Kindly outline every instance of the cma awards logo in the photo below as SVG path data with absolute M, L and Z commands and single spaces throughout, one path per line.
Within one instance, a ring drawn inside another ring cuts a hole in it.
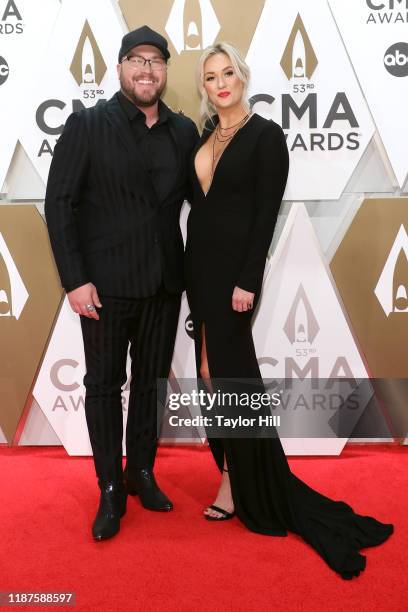
M 2 234 L 0 232 L 0 317 L 11 317 L 18 320 L 28 299 L 29 295 L 23 282 Z
M 388 256 L 374 292 L 388 318 L 392 313 L 408 313 L 408 236 L 404 225 L 401 225 Z
M 14 0 L 9 0 L 5 3 L 0 1 L 0 35 L 6 35 L 19 34 L 23 33 L 24 27 L 22 20 L 22 16 Z
M 307 152 L 336 151 L 347 149 L 353 151 L 359 149 L 361 134 L 354 130 L 360 127 L 347 95 L 344 91 L 335 93 L 332 103 L 327 109 L 323 123 L 319 126 L 318 117 L 318 104 L 322 102 L 316 90 L 317 86 L 315 82 L 310 82 L 318 65 L 318 59 L 315 51 L 300 14 L 298 14 L 291 31 L 280 61 L 280 65 L 288 80 L 290 93 L 282 93 L 281 98 L 282 115 L 279 121 L 286 135 L 288 147 L 291 152 L 299 150 Z M 251 108 L 258 102 L 273 103 L 275 98 L 268 94 L 256 94 L 250 98 Z M 301 126 L 299 132 L 292 131 L 292 125 L 293 117 L 297 119 Z M 343 127 L 338 131 L 332 131 L 334 122 Z M 320 79 L 325 85 L 324 74 L 320 74 Z M 285 131 L 291 130 L 290 135 Z
M 84 398 L 83 389 L 75 377 L 76 371 L 80 364 L 79 362 L 73 359 L 66 358 L 57 360 L 51 367 L 49 372 L 50 380 L 57 393 L 52 406 L 51 412 L 61 409 L 65 412 L 72 410 L 76 412 L 84 409 Z M 80 377 L 83 373 L 81 370 Z
M 175 0 L 171 9 L 165 29 L 178 54 L 180 54 L 185 51 L 198 51 L 202 50 L 214 42 L 220 30 L 220 25 L 210 0 Z
M 84 388 L 82 383 L 84 372 L 84 364 L 75 359 L 67 358 L 62 358 L 53 362 L 49 370 L 49 379 L 54 389 L 56 394 L 52 403 L 51 412 L 61 411 L 78 413 L 84 410 L 85 404 Z M 129 376 L 122 390 L 121 400 L 123 413 L 127 411 L 128 399 L 131 381 Z
M 280 64 L 286 75 L 289 80 L 293 78 L 295 79 L 306 78 L 310 80 L 318 64 L 318 60 L 300 15 L 298 14 L 293 27 L 281 60 Z M 314 89 L 313 85 L 308 87 Z
M 386 69 L 392 76 L 399 77 L 404 77 L 408 76 L 408 43 L 404 42 L 399 42 L 389 47 L 386 52 L 384 58 L 384 65 Z
M 107 67 L 89 24 L 86 20 L 69 70 L 80 88 L 84 89 L 84 98 L 92 97 L 103 94 L 103 91 L 97 89 L 100 85 L 107 71 Z M 94 92 L 94 96 L 90 93 Z
M 320 327 L 316 316 L 302 283 L 300 283 L 286 319 L 283 330 L 294 350 L 294 354 L 285 356 L 285 378 L 305 378 L 309 376 L 314 379 L 319 379 L 321 365 L 317 347 L 313 346 L 320 331 Z M 338 356 L 334 355 L 334 364 L 329 364 L 330 368 L 329 379 L 345 376 L 352 379 L 353 375 L 349 364 L 345 356 Z M 326 340 L 329 341 L 329 335 Z
M 368 24 L 382 25 L 387 24 L 408 23 L 408 0 L 366 0 L 367 7 L 370 9 L 366 22 Z
M 104 91 L 100 85 L 107 71 L 107 67 L 89 24 L 86 20 L 76 47 L 69 70 L 78 87 L 79 97 L 71 101 L 73 112 L 80 110 L 94 104 L 103 99 Z M 49 99 L 41 103 L 36 112 L 36 123 L 40 130 L 48 136 L 58 136 L 63 132 L 63 123 L 56 127 L 47 123 L 47 111 L 54 109 L 64 110 L 67 105 L 65 101 L 57 99 Z M 47 138 L 43 140 L 37 156 L 40 157 L 45 154 L 53 155 L 53 147 Z
M 290 310 L 284 327 L 284 331 L 288 339 L 292 345 L 298 343 L 299 345 L 312 344 L 318 333 L 320 328 L 306 293 L 302 284 L 300 284 Z

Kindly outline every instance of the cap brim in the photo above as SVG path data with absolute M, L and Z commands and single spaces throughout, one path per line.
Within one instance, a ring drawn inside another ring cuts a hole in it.
M 122 57 L 128 53 L 129 51 L 135 47 L 145 45 L 149 45 L 153 46 L 158 49 L 166 60 L 170 58 L 170 53 L 166 49 L 162 47 L 157 45 L 157 43 L 151 41 L 145 40 L 144 41 L 131 46 L 124 51 Z

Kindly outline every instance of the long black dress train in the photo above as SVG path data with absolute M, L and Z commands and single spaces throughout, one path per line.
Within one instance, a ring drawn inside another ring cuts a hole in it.
M 205 333 L 208 363 L 211 378 L 232 378 L 261 379 L 250 328 L 253 310 L 241 313 L 232 310 L 231 297 L 235 286 L 255 293 L 254 309 L 259 298 L 266 259 L 286 183 L 288 170 L 288 153 L 284 134 L 277 124 L 254 114 L 236 134 L 222 154 L 208 191 L 205 195 L 195 172 L 195 155 L 210 135 L 214 125 L 208 121 L 191 159 L 192 207 L 188 220 L 185 265 L 188 299 L 194 326 L 197 372 L 199 378 L 203 326 Z M 383 543 L 393 531 L 392 524 L 384 524 L 371 517 L 358 515 L 344 502 L 331 500 L 308 486 L 291 472 L 279 438 L 209 439 L 211 449 L 220 471 L 223 466 L 224 452 L 228 466 L 233 500 L 238 517 L 252 531 L 268 535 L 285 536 L 289 530 L 298 534 L 320 554 L 330 567 L 346 579 L 356 576 L 365 568 L 366 559 L 358 549 Z

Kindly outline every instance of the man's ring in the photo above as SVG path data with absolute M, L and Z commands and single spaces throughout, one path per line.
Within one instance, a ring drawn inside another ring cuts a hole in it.
M 85 306 L 87 311 L 90 312 L 94 311 L 95 309 L 94 305 L 92 304 L 88 304 Z

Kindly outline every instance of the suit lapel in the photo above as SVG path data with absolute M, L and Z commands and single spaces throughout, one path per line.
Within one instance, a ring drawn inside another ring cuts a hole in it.
M 113 128 L 127 150 L 130 151 L 132 147 L 131 136 L 129 128 L 129 124 L 124 112 L 123 112 L 116 94 L 106 103 L 106 114 L 108 121 Z
M 121 106 L 116 94 L 106 103 L 106 116 L 109 123 L 121 141 L 133 162 L 143 168 L 147 183 L 148 183 L 152 193 L 157 197 L 153 182 L 147 170 L 143 156 L 133 140 L 133 135 L 130 129 L 128 120 Z M 174 144 L 176 155 L 176 163 L 177 167 L 174 176 L 174 180 L 172 185 L 164 199 L 164 201 L 177 184 L 181 181 L 184 162 L 184 149 L 179 132 L 176 128 L 173 118 L 175 113 L 167 107 L 168 117 L 167 121 L 170 134 Z
M 129 122 L 121 106 L 116 94 L 107 102 L 106 111 L 107 119 L 113 129 L 130 155 L 130 158 L 134 158 L 134 162 L 141 166 L 148 177 L 148 173 L 143 156 L 134 142 L 132 133 L 129 124 Z
M 176 156 L 176 171 L 174 174 L 174 179 L 173 183 L 166 196 L 181 182 L 184 182 L 183 171 L 186 171 L 185 165 L 184 144 L 181 137 L 180 131 L 176 129 L 176 126 L 173 118 L 175 114 L 172 110 L 168 108 L 168 120 L 167 118 L 168 128 L 175 148 Z
M 177 166 L 177 170 L 175 176 L 177 179 L 183 167 L 183 144 L 180 140 L 180 135 L 175 127 L 174 123 L 172 119 L 172 113 L 170 112 L 168 120 L 169 131 L 174 143 L 176 151 Z

